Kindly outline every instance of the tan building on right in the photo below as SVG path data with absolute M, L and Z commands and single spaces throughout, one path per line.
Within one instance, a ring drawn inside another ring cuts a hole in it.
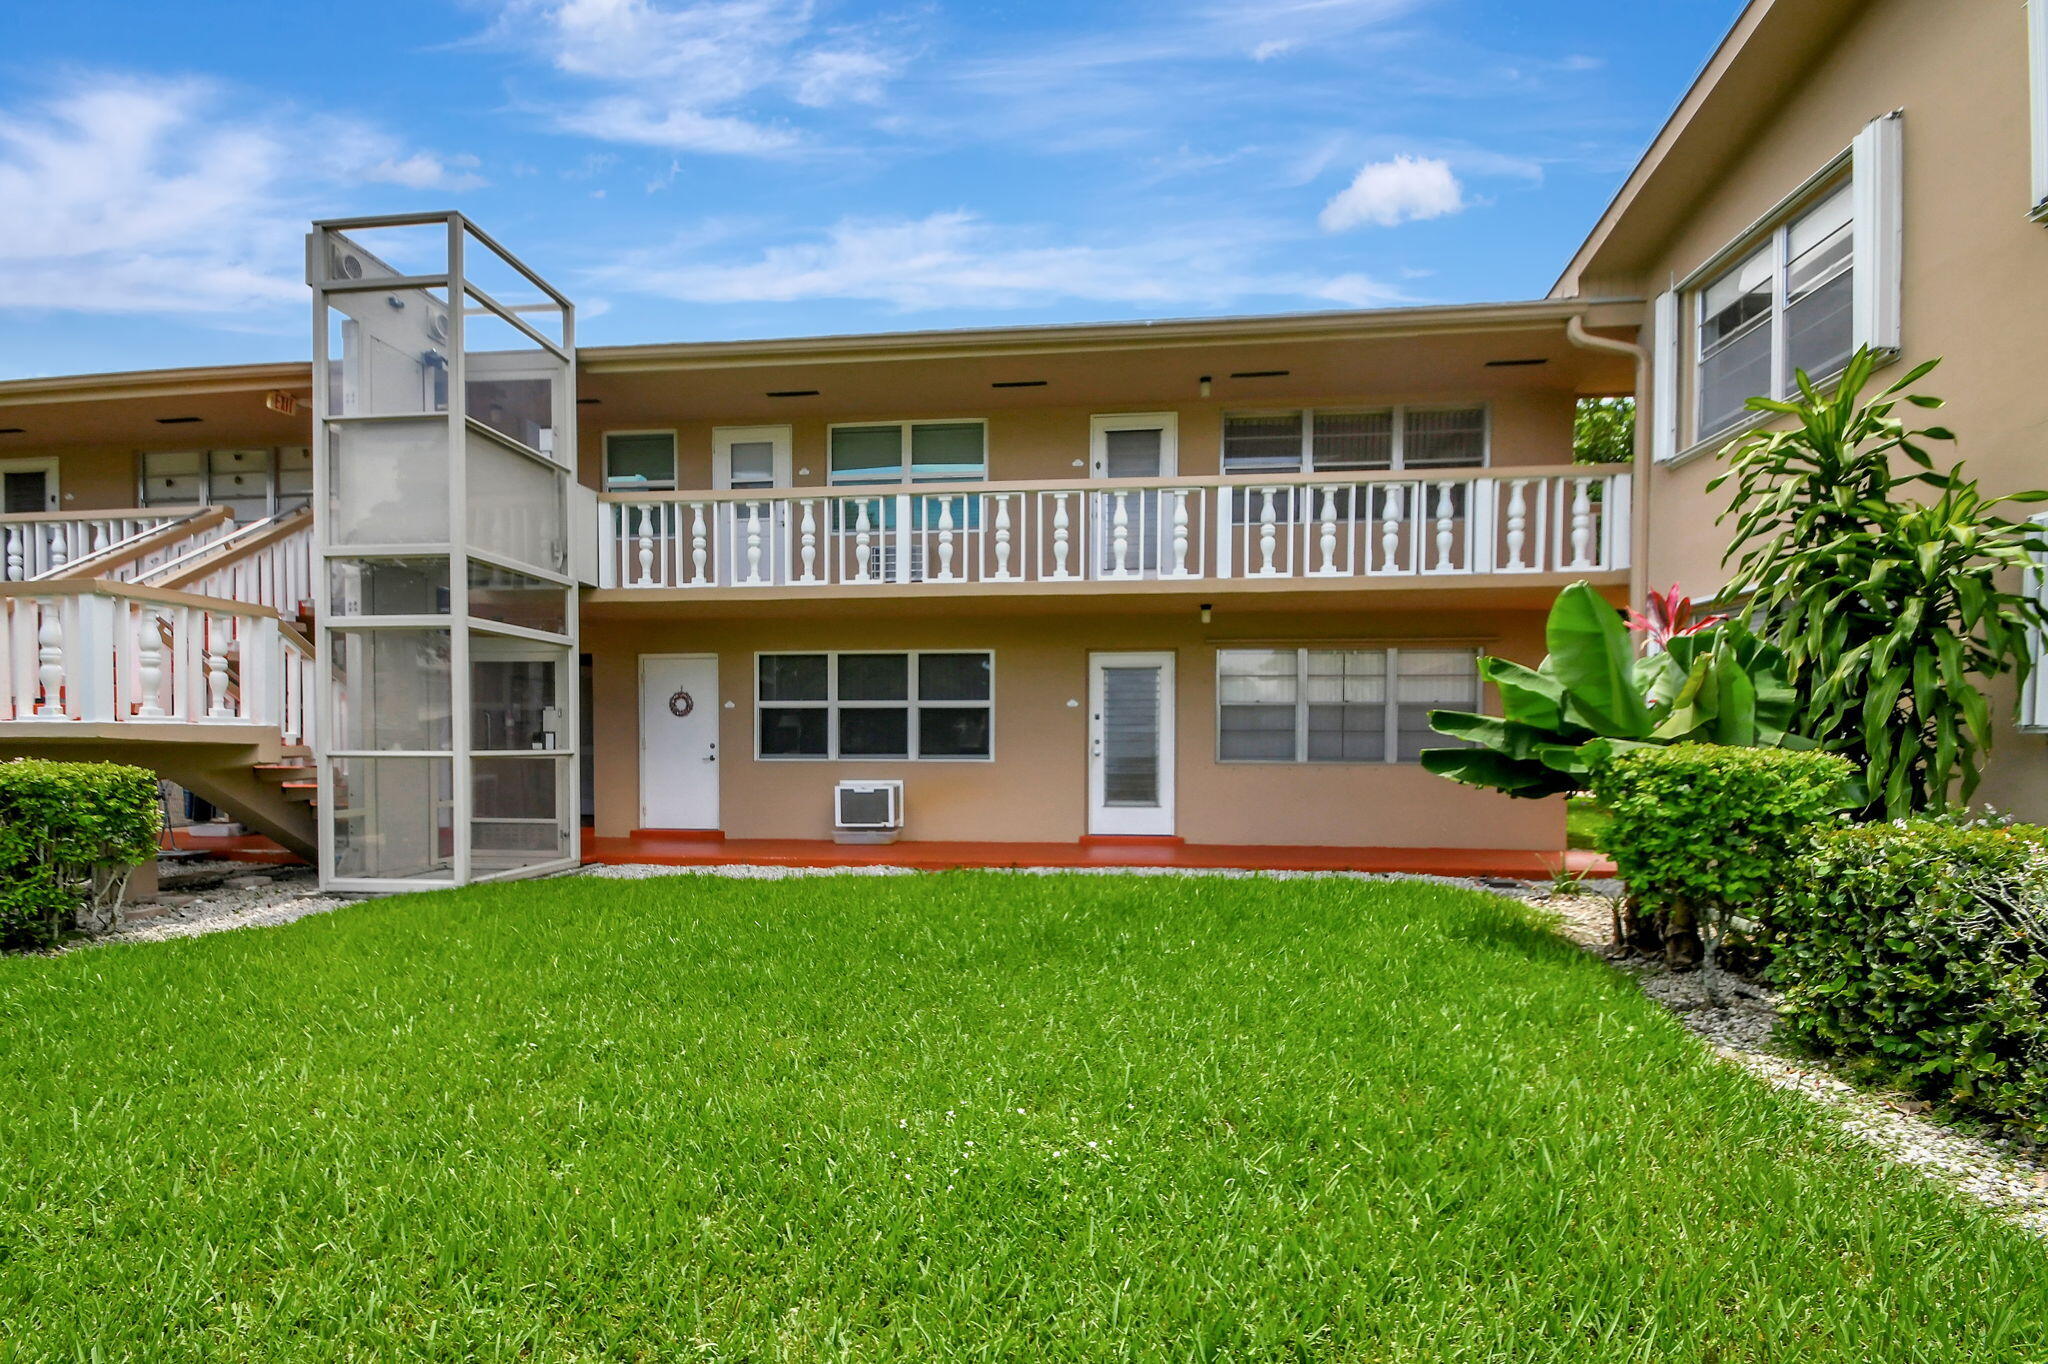
M 1878 372 L 1877 387 L 1927 358 L 1943 361 L 1921 386 L 1949 403 L 1937 420 L 1958 433 L 1953 453 L 1995 493 L 2048 485 L 2048 143 L 2048 2 L 2013 0 L 1758 0 L 1747 7 L 1554 286 L 1553 297 L 1642 297 L 1641 345 L 1649 357 L 1640 403 L 1638 514 L 1646 521 L 1642 570 L 1650 584 L 1678 583 L 1703 598 L 1725 581 L 1725 494 L 1704 486 L 1725 465 L 1715 456 L 1755 415 L 1741 406 L 1751 393 L 1788 394 L 1794 368 L 1827 377 L 1862 343 L 1889 349 L 1898 359 Z M 2048 738 L 2014 724 L 2010 692 L 1997 705 L 2001 728 L 1980 798 L 2032 818 L 2048 817 Z

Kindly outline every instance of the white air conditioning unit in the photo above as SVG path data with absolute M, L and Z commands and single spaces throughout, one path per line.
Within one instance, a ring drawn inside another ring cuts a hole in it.
M 840 781 L 835 787 L 834 800 L 835 841 L 843 843 L 886 843 L 895 841 L 902 831 L 904 817 L 902 780 Z

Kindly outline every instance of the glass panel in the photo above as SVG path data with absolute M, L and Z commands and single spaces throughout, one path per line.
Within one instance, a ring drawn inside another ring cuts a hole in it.
M 468 534 L 473 547 L 521 562 L 556 571 L 566 568 L 567 548 L 564 526 L 564 489 L 561 476 L 552 468 L 497 444 L 489 438 L 472 431 L 467 433 Z
M 1277 704 L 1292 708 L 1297 698 L 1297 657 L 1294 650 L 1228 650 L 1219 652 L 1219 696 L 1225 704 Z
M 765 757 L 828 757 L 828 711 L 822 706 L 797 708 L 763 706 L 760 711 L 760 752 Z
M 340 878 L 449 879 L 453 869 L 453 771 L 451 758 L 356 758 L 332 759 L 332 783 L 335 875 Z
M 1772 390 L 1770 323 L 1773 289 L 1771 249 L 1767 246 L 1709 285 L 1698 296 L 1700 344 L 1699 389 L 1699 426 L 1702 437 L 1722 429 L 1743 418 L 1745 401 L 1751 396 L 1769 396 Z
M 837 657 L 838 679 L 838 698 L 843 701 L 903 700 L 908 698 L 908 657 L 903 654 L 844 654 Z
M 606 488 L 614 490 L 640 488 L 671 490 L 676 487 L 677 467 L 675 438 L 673 433 L 610 434 L 605 435 Z
M 849 707 L 838 710 L 839 754 L 842 758 L 871 757 L 905 758 L 909 756 L 908 740 L 909 712 L 907 708 L 887 707 Z
M 992 656 L 984 652 L 971 653 L 927 653 L 919 655 L 919 695 L 922 700 L 973 701 L 990 699 L 992 679 Z
M 1161 670 L 1158 666 L 1112 667 L 1102 669 L 1103 705 L 1103 794 L 1105 806 L 1156 807 L 1160 804 L 1160 779 Z
M 731 487 L 737 489 L 769 488 L 775 485 L 775 443 L 771 441 L 741 441 L 730 444 L 729 455 Z
M 938 482 L 980 480 L 985 472 L 984 427 L 978 423 L 919 423 L 911 428 L 911 477 L 914 482 Z
M 446 750 L 452 745 L 451 635 L 448 629 L 337 629 L 330 638 L 335 650 L 330 661 L 336 729 L 333 747 L 340 750 Z
M 568 855 L 569 831 L 563 812 L 565 758 L 492 757 L 475 759 L 472 770 L 473 800 L 471 835 L 472 870 L 480 875 L 558 860 Z
M 1162 473 L 1163 442 L 1164 432 L 1158 428 L 1114 429 L 1104 431 L 1104 477 L 1112 479 L 1145 479 L 1157 477 Z
M 986 707 L 926 707 L 919 710 L 919 757 L 924 758 L 988 757 L 991 753 L 991 712 Z
M 190 506 L 203 504 L 205 500 L 203 466 L 204 454 L 198 451 L 146 452 L 142 455 L 142 506 Z
M 1311 761 L 1383 761 L 1385 756 L 1387 654 L 1380 651 L 1312 651 L 1307 654 L 1307 758 Z
M 295 510 L 310 503 L 313 491 L 311 452 L 309 447 L 286 447 L 278 451 L 277 508 L 280 513 Z
M 1485 409 L 1478 407 L 1471 408 L 1409 410 L 1404 413 L 1402 463 L 1407 468 L 1452 467 L 1475 467 L 1485 462 Z
M 830 439 L 830 482 L 837 483 L 901 482 L 903 475 L 902 427 L 894 425 L 833 428 Z
M 1392 468 L 1393 455 L 1393 417 L 1390 409 L 1353 411 L 1318 411 L 1313 414 L 1313 466 L 1318 471 L 1381 470 Z
M 1225 705 L 1220 708 L 1218 756 L 1223 760 L 1246 761 L 1293 761 L 1296 757 L 1296 709 L 1290 705 Z
M 328 297 L 329 412 L 347 417 L 444 413 L 448 408 L 451 329 L 445 290 L 439 288 L 335 294 Z
M 561 360 L 493 312 L 472 303 L 464 318 L 465 415 L 543 454 L 556 454 L 556 385 L 565 379 Z
M 337 616 L 446 615 L 450 607 L 450 574 L 448 557 L 419 556 L 387 559 L 341 559 L 329 561 L 331 611 Z
M 1423 748 L 1459 746 L 1456 741 L 1435 732 L 1428 724 L 1428 712 L 1433 709 L 1474 709 L 1478 698 L 1476 656 L 1469 650 L 1399 650 L 1396 689 L 1398 738 L 1397 759 L 1404 762 L 1414 761 Z
M 568 594 L 572 589 L 508 569 L 472 560 L 468 569 L 470 615 L 480 618 L 557 634 L 566 630 Z
M 472 633 L 471 640 L 471 751 L 502 751 L 558 748 L 567 744 L 558 699 L 559 674 L 567 661 L 567 652 Z
M 827 697 L 827 678 L 828 656 L 824 654 L 774 654 L 760 656 L 758 661 L 759 679 L 759 699 L 763 701 L 824 701 Z
M 271 513 L 272 455 L 268 449 L 253 450 L 214 450 L 207 453 L 209 502 L 230 510 L 239 523 L 261 519 Z
M 1827 375 L 1845 363 L 1853 350 L 1853 200 L 1846 185 L 1789 226 L 1786 326 L 1789 368 L 1815 376 Z
M 1223 471 L 1227 474 L 1300 471 L 1302 459 L 1302 414 L 1298 411 L 1271 413 L 1225 414 L 1223 435 Z
M 437 419 L 414 423 L 382 423 L 351 426 L 331 432 L 329 470 L 329 533 L 332 544 L 443 544 L 449 539 L 448 426 Z
M 49 496 L 48 489 L 49 473 L 44 470 L 11 470 L 4 473 L 4 511 L 9 514 L 38 513 L 48 509 Z

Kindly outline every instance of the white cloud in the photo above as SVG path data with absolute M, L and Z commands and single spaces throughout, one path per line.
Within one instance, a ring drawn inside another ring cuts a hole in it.
M 1328 279 L 1307 272 L 1266 270 L 1252 262 L 1271 244 L 1255 226 L 1222 225 L 1106 244 L 1051 242 L 1034 230 L 998 225 L 963 210 L 910 219 L 842 219 L 817 237 L 765 247 L 750 257 L 716 258 L 700 235 L 668 252 L 640 252 L 593 274 L 607 288 L 625 288 L 695 303 L 789 303 L 822 299 L 876 302 L 907 312 L 962 308 L 1013 309 L 1075 301 L 1209 312 L 1240 299 L 1289 297 L 1358 307 L 1404 301 L 1399 291 L 1355 273 Z
M 1431 219 L 1459 212 L 1466 206 L 1463 189 L 1446 160 L 1403 155 L 1364 166 L 1349 186 L 1328 201 L 1318 218 L 1325 231 L 1341 231 L 1367 224 L 1391 227 L 1405 222 Z
M 487 40 L 533 55 L 564 76 L 595 89 L 547 108 L 550 117 L 565 131 L 613 142 L 707 153 L 765 155 L 786 152 L 804 140 L 797 130 L 760 109 L 779 102 L 805 108 L 877 103 L 900 64 L 894 53 L 859 34 L 824 30 L 808 0 L 492 0 L 497 13 Z
M 122 313 L 169 312 L 235 313 L 305 304 L 299 241 L 308 218 L 333 209 L 335 193 L 363 184 L 458 190 L 481 182 L 472 157 L 445 157 L 408 147 L 390 134 L 360 121 L 286 112 L 254 120 L 225 113 L 227 93 L 209 82 L 189 79 L 140 79 L 102 72 L 79 74 L 49 90 L 39 102 L 0 109 L 0 202 L 18 207 L 0 215 L 0 306 Z

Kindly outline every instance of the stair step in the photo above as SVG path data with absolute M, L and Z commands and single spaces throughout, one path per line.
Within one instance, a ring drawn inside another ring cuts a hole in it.
M 313 803 L 317 796 L 318 785 L 317 781 L 286 781 L 281 784 L 281 790 L 290 798 Z
M 281 779 L 294 775 L 313 773 L 314 769 L 309 763 L 296 761 L 275 762 L 252 764 L 252 771 L 266 778 Z

